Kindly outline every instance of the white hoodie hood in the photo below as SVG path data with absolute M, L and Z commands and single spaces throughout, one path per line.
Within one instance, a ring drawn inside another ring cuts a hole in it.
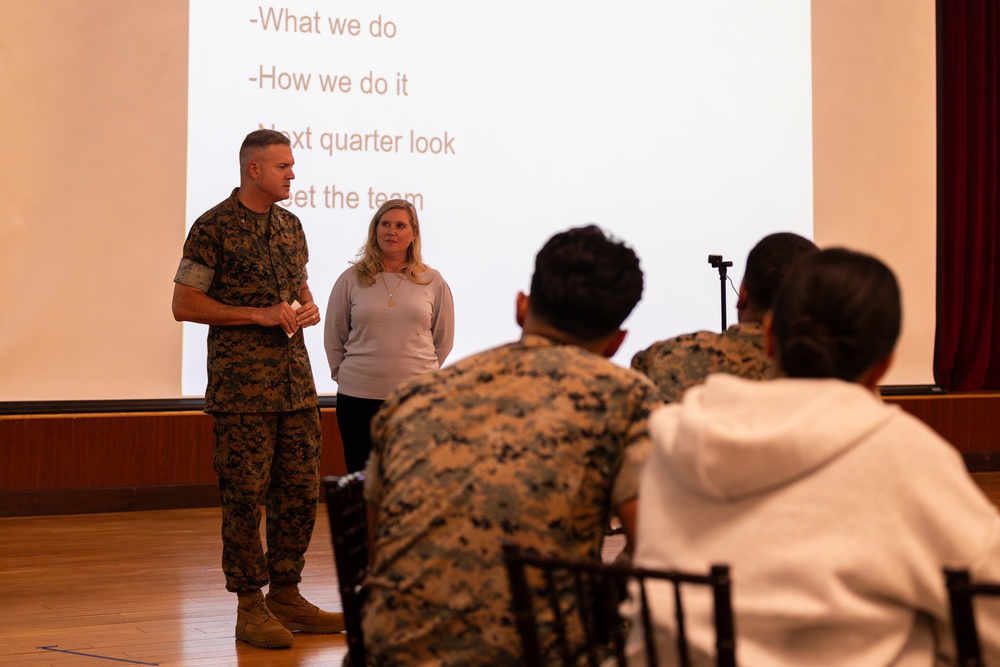
M 757 382 L 715 374 L 702 386 L 689 390 L 682 402 L 657 410 L 649 419 L 653 447 L 644 469 L 639 497 L 634 563 L 646 567 L 704 571 L 712 562 L 730 565 L 739 665 L 854 667 L 858 665 L 924 666 L 949 663 L 948 610 L 941 568 L 946 564 L 970 566 L 974 577 L 1000 581 L 1000 514 L 970 478 L 958 452 L 922 423 L 860 385 L 834 380 L 781 379 Z M 693 591 L 688 615 L 691 645 L 707 655 L 713 653 L 709 594 Z M 652 607 L 662 626 L 657 641 L 671 642 L 672 591 L 664 590 Z M 982 621 L 981 636 L 991 652 L 1000 649 L 1000 613 Z M 990 654 L 1000 665 L 1000 653 Z
M 695 493 L 718 499 L 737 499 L 767 491 L 797 479 L 858 444 L 893 418 L 899 408 L 888 409 L 881 399 L 862 386 L 837 380 L 778 380 L 755 382 L 720 374 L 710 376 L 705 383 L 688 391 L 682 402 L 656 411 L 650 418 L 650 435 L 669 458 L 674 478 Z M 849 406 L 849 409 L 831 410 L 830 405 Z

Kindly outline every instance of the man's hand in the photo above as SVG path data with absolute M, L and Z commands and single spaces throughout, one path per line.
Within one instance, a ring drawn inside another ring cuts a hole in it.
M 318 325 L 320 321 L 319 309 L 313 301 L 311 293 L 307 283 L 303 282 L 300 286 L 299 295 L 302 304 L 296 313 L 296 325 L 299 327 L 306 327 Z
M 314 302 L 310 301 L 301 306 L 296 312 L 296 322 L 299 327 L 306 327 L 318 325 L 320 321 L 319 309 Z
M 177 283 L 175 283 L 173 302 L 173 314 L 178 321 L 189 321 L 218 326 L 235 326 L 253 324 L 267 327 L 280 326 L 290 337 L 301 327 L 314 326 L 320 322 L 319 310 L 313 301 L 306 285 L 300 290 L 300 297 L 307 300 L 297 310 L 287 303 L 281 302 L 267 308 L 257 308 L 241 306 L 229 306 L 216 301 L 198 289 Z
M 257 324 L 264 326 L 279 326 L 289 335 L 295 334 L 299 326 L 297 319 L 298 313 L 291 305 L 281 302 L 270 307 L 257 309 Z

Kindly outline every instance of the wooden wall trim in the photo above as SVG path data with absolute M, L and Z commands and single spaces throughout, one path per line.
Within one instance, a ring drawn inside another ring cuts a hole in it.
M 884 398 L 887 402 L 896 404 L 925 423 L 965 454 L 993 452 L 1000 453 L 1000 392 L 979 392 L 938 395 Z M 996 464 L 996 457 L 967 456 L 967 460 L 978 458 Z
M 217 480 L 212 467 L 212 417 L 198 411 L 116 413 L 0 415 L 0 516 L 18 516 L 218 506 Z M 925 422 L 961 451 L 972 472 L 1000 472 L 1000 392 L 888 397 L 884 400 L 896 404 Z M 334 407 L 321 409 L 324 440 L 321 475 L 343 475 L 346 471 Z
M 217 479 L 212 465 L 212 417 L 202 412 L 169 412 L 0 416 L 0 516 L 81 513 L 211 506 L 218 505 Z M 321 409 L 323 448 L 320 475 L 341 475 L 347 472 L 334 409 Z
M 0 492 L 0 517 L 97 513 L 204 507 L 216 507 L 220 505 L 218 483 L 181 485 L 23 491 Z

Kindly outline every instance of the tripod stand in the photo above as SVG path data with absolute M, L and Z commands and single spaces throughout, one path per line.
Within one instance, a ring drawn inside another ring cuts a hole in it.
M 727 328 L 726 286 L 727 278 L 727 268 L 733 266 L 733 262 L 729 261 L 723 261 L 722 255 L 708 255 L 708 261 L 713 267 L 718 269 L 720 278 L 721 316 L 721 324 L 723 333 Z

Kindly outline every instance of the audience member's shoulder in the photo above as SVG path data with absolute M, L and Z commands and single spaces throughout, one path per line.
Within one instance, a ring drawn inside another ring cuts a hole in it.
M 419 399 L 423 397 L 429 399 L 435 396 L 450 393 L 446 386 L 447 379 L 462 371 L 458 368 L 462 362 L 458 363 L 421 374 L 400 383 L 392 390 L 383 402 L 382 412 L 390 413 L 402 403 Z
M 633 368 L 621 369 L 629 374 L 631 382 L 642 391 L 642 393 L 648 396 L 650 401 L 655 404 L 654 408 L 665 403 L 665 397 L 663 393 L 656 383 L 647 375 Z
M 709 331 L 703 330 L 680 335 L 654 343 L 647 348 L 635 354 L 632 360 L 632 367 L 639 370 L 657 360 L 674 355 L 682 355 L 691 350 L 696 350 L 717 344 L 723 335 Z
M 595 355 L 591 355 L 597 365 L 594 370 L 605 376 L 613 378 L 614 382 L 631 393 L 644 395 L 648 400 L 658 403 L 662 402 L 661 392 L 653 380 L 640 370 L 634 367 L 625 367 L 609 359 Z
M 733 342 L 763 348 L 764 342 L 764 328 L 762 323 L 758 322 L 744 322 L 732 326 L 727 329 L 724 335 L 719 337 L 729 342 Z

